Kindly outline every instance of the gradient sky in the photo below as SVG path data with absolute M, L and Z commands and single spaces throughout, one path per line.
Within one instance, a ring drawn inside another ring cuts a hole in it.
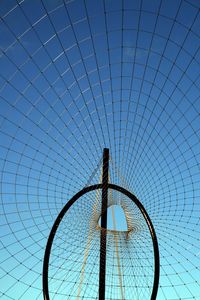
M 1 204 L 0 296 L 2 300 L 15 299 L 42 299 L 42 264 L 46 242 L 55 218 L 66 202 L 83 187 L 100 182 L 102 150 L 107 146 L 110 150 L 110 182 L 120 185 L 134 193 L 145 207 L 152 220 L 158 237 L 161 263 L 161 275 L 157 300 L 200 299 L 200 236 L 199 232 L 200 200 L 199 175 L 200 97 L 200 2 L 190 0 L 118 1 L 85 0 L 64 1 L 58 0 L 1 0 L 0 7 L 0 130 Z M 84 218 L 78 213 L 77 222 L 81 223 Z M 87 198 L 92 204 L 94 196 Z M 135 295 L 139 299 L 145 299 L 142 295 Z M 89 214 L 90 206 L 84 211 Z

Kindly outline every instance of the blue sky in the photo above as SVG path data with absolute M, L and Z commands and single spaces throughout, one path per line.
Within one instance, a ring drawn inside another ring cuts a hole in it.
M 67 201 L 86 185 L 100 182 L 100 162 L 104 146 L 110 148 L 110 182 L 123 186 L 135 194 L 145 207 L 153 222 L 159 241 L 161 264 L 161 273 L 158 300 L 200 299 L 199 274 L 200 239 L 199 230 L 200 197 L 199 180 L 199 131 L 199 106 L 200 22 L 199 2 L 190 0 L 134 1 L 96 1 L 27 0 L 23 1 L 3 0 L 0 7 L 0 122 L 1 210 L 1 284 L 0 293 L 1 299 L 42 299 L 41 272 L 45 246 L 49 232 L 57 215 Z M 149 295 L 135 293 L 135 297 L 148 299 Z M 85 211 L 89 214 L 94 197 L 90 196 L 91 206 L 86 206 Z M 112 295 L 114 300 L 119 296 L 118 292 Z M 121 218 L 117 213 L 117 221 L 120 225 Z M 80 213 L 76 221 L 83 218 Z M 127 288 L 127 299 L 131 296 Z

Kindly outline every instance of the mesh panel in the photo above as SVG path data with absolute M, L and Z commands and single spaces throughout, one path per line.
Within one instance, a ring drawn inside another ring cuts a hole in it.
M 41 274 L 46 241 L 56 216 L 69 199 L 85 186 L 99 183 L 102 148 L 109 147 L 111 156 L 110 182 L 117 184 L 133 192 L 145 207 L 155 227 L 159 244 L 161 264 L 160 284 L 157 300 L 200 299 L 199 279 L 200 275 L 200 252 L 199 215 L 200 211 L 199 164 L 200 151 L 199 142 L 200 124 L 199 119 L 200 19 L 199 2 L 190 0 L 174 1 L 127 1 L 81 1 L 42 0 L 28 1 L 2 0 L 0 7 L 0 91 L 1 102 L 0 117 L 1 211 L 0 225 L 1 229 L 1 272 L 0 298 L 5 299 L 42 299 L 42 285 Z M 116 289 L 113 295 L 114 299 L 123 299 Z M 60 240 L 57 254 L 65 250 Z M 85 218 L 92 207 L 85 206 Z M 125 253 L 126 257 L 134 257 L 133 251 Z M 90 298 L 83 287 L 84 299 Z M 109 284 L 116 280 L 109 275 Z M 131 267 L 132 261 L 126 263 Z

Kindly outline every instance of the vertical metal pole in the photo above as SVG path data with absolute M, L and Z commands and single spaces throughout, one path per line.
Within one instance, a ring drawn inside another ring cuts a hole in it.
M 99 281 L 99 300 L 105 300 L 105 288 L 106 268 L 106 238 L 107 218 L 107 213 L 108 193 L 108 181 L 109 161 L 109 149 L 105 148 L 104 147 L 103 154 L 103 165 L 102 186 L 102 198 L 101 219 L 101 227 L 100 248 L 100 260 Z

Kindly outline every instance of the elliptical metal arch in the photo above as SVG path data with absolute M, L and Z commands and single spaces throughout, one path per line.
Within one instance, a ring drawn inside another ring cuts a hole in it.
M 43 264 L 43 272 L 42 276 L 43 284 L 43 294 L 44 300 L 50 300 L 49 291 L 48 278 L 49 260 L 54 237 L 56 234 L 57 229 L 64 216 L 72 205 L 82 196 L 87 193 L 99 189 L 103 189 L 103 183 L 89 186 L 84 188 L 76 194 L 68 201 L 60 212 L 55 221 L 50 232 L 46 246 Z M 159 285 L 160 269 L 160 265 L 159 250 L 157 238 L 155 230 L 152 222 L 147 212 L 141 202 L 132 193 L 120 186 L 114 184 L 108 183 L 107 186 L 108 189 L 112 189 L 122 193 L 128 197 L 136 204 L 143 216 L 148 226 L 152 240 L 153 244 L 154 254 L 154 279 L 152 292 L 150 300 L 156 300 Z

